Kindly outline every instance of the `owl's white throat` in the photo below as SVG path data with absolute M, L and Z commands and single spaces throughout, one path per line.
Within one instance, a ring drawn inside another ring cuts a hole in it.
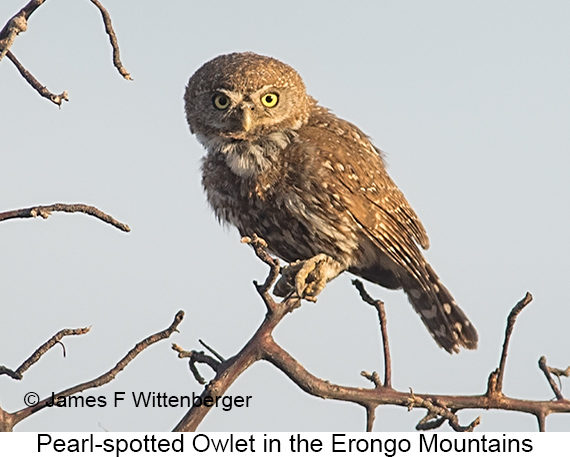
M 276 159 L 279 153 L 291 143 L 292 133 L 284 131 L 276 131 L 261 137 L 253 141 L 243 140 L 236 140 L 219 136 L 199 133 L 196 134 L 197 139 L 207 150 L 211 154 L 215 155 L 219 154 L 223 155 L 228 166 L 237 176 L 244 178 L 253 178 L 271 168 L 272 164 Z

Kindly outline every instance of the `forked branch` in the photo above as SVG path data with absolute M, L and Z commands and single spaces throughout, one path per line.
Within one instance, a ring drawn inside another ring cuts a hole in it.
M 383 387 L 387 388 L 391 388 L 391 358 L 389 348 L 386 315 L 384 304 L 381 300 L 375 300 L 366 291 L 363 283 L 359 280 L 353 280 L 352 283 L 358 290 L 363 301 L 364 301 L 372 306 L 377 310 L 381 332 L 383 345 L 385 373 Z M 377 388 L 379 387 L 376 381 L 372 379 Z
M 539 367 L 545 375 L 558 401 L 559 400 L 564 400 L 564 398 L 559 387 L 556 384 L 556 383 L 552 377 L 552 370 L 546 363 L 546 356 L 541 356 L 538 363 Z
M 499 366 L 496 371 L 496 384 L 494 385 L 494 389 L 489 390 L 489 395 L 501 395 L 506 361 L 510 339 L 513 331 L 516 320 L 521 311 L 529 304 L 530 304 L 533 298 L 531 294 L 527 292 L 524 298 L 515 305 L 508 315 L 502 352 Z
M 28 29 L 28 18 L 47 0 L 31 0 L 15 15 L 7 22 L 0 32 L 0 62 L 5 55 L 16 67 L 24 79 L 43 97 L 51 101 L 55 104 L 61 107 L 62 101 L 69 101 L 67 90 L 58 95 L 51 92 L 44 86 L 24 67 L 10 50 L 17 36 Z M 112 25 L 110 16 L 108 12 L 98 0 L 91 0 L 101 13 L 106 31 L 108 35 L 113 52 L 113 64 L 121 75 L 128 80 L 132 80 L 132 78 L 120 60 L 120 54 L 119 47 L 116 35 Z
M 15 425 L 31 415 L 49 406 L 52 400 L 56 401 L 77 393 L 109 383 L 136 357 L 147 348 L 153 344 L 171 336 L 176 331 L 178 326 L 183 319 L 184 315 L 184 311 L 179 311 L 176 315 L 171 325 L 164 330 L 156 333 L 144 339 L 137 344 L 110 370 L 98 377 L 92 380 L 64 390 L 50 397 L 38 401 L 34 404 L 13 413 L 8 413 L 0 408 L 0 431 L 12 431 Z M 70 335 L 77 335 L 86 333 L 90 328 L 72 330 L 66 329 L 59 332 L 53 337 L 41 346 L 15 372 L 9 373 L 7 372 L 1 373 L 10 375 L 16 379 L 20 379 L 23 372 L 39 359 L 47 350 L 60 341 L 63 336 Z
M 351 402 L 364 406 L 366 414 L 366 430 L 372 431 L 376 408 L 381 405 L 396 405 L 409 408 L 422 408 L 426 410 L 426 415 L 415 428 L 422 430 L 434 429 L 447 422 L 455 431 L 472 431 L 481 422 L 479 417 L 472 420 L 470 424 L 460 425 L 456 412 L 466 409 L 492 409 L 525 412 L 534 415 L 539 420 L 539 428 L 543 430 L 546 416 L 552 413 L 570 413 L 570 401 L 563 398 L 539 401 L 511 398 L 502 394 L 502 385 L 508 345 L 516 317 L 531 300 L 530 293 L 515 306 L 509 316 L 501 360 L 499 368 L 491 374 L 488 390 L 484 394 L 467 396 L 424 394 L 396 390 L 390 387 L 390 361 L 385 323 L 385 312 L 379 301 L 372 299 L 363 288 L 359 288 L 363 299 L 377 308 L 380 321 L 385 352 L 385 378 L 383 386 L 377 373 L 362 372 L 362 375 L 374 383 L 374 388 L 369 389 L 337 385 L 314 376 L 272 339 L 272 332 L 286 315 L 299 306 L 300 299 L 289 297 L 277 304 L 267 290 L 275 281 L 278 261 L 270 257 L 265 250 L 265 244 L 257 237 L 243 240 L 251 243 L 257 256 L 270 267 L 270 272 L 264 284 L 256 287 L 268 310 L 262 324 L 241 351 L 233 357 L 215 366 L 216 375 L 205 387 L 201 395 L 201 399 L 223 395 L 236 379 L 257 360 L 266 360 L 278 368 L 303 390 L 309 394 L 323 398 Z M 195 431 L 210 409 L 193 406 L 177 425 L 174 431 Z M 211 367 L 211 360 L 194 360 L 198 363 L 208 363 Z

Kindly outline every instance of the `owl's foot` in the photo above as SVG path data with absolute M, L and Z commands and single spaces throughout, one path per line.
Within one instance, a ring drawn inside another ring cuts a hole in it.
M 332 280 L 341 273 L 344 269 L 339 262 L 325 254 L 319 254 L 311 258 L 303 261 L 299 260 L 288 265 L 282 269 L 281 276 L 274 289 L 274 294 L 278 296 L 284 297 L 294 292 L 300 297 L 312 302 L 316 302 L 316 297 L 324 288 L 328 281 Z

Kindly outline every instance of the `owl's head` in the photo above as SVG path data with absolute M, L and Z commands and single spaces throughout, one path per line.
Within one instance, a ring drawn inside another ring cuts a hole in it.
M 254 140 L 273 132 L 299 128 L 306 122 L 314 100 L 307 95 L 303 81 L 293 68 L 273 58 L 246 52 L 218 56 L 198 69 L 190 79 L 185 91 L 185 107 L 187 119 L 192 133 L 238 140 Z

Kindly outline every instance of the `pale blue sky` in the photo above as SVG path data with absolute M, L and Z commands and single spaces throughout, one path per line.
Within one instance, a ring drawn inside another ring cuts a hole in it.
M 565 301 L 569 282 L 570 110 L 570 3 L 563 1 L 538 2 L 360 1 L 193 1 L 105 0 L 118 35 L 123 61 L 135 81 L 125 82 L 111 65 L 111 52 L 98 12 L 89 1 L 53 0 L 43 5 L 29 20 L 29 30 L 18 38 L 11 51 L 53 92 L 68 90 L 71 101 L 59 109 L 33 92 L 6 58 L 0 64 L 0 210 L 57 202 L 82 202 L 95 205 L 132 226 L 127 235 L 86 216 L 58 214 L 47 220 L 8 221 L 0 224 L 1 282 L 0 364 L 15 368 L 39 345 L 61 328 L 93 325 L 90 335 L 65 339 L 67 358 L 56 347 L 19 382 L 0 376 L 0 403 L 8 412 L 22 408 L 24 393 L 34 390 L 42 396 L 97 376 L 113 366 L 137 341 L 169 325 L 177 309 L 187 311 L 180 333 L 146 351 L 109 385 L 87 394 L 112 396 L 114 391 L 157 391 L 175 395 L 202 391 L 182 361 L 169 349 L 172 341 L 192 350 L 200 337 L 226 356 L 236 354 L 261 321 L 265 310 L 250 281 L 263 278 L 266 271 L 247 246 L 241 245 L 236 231 L 220 228 L 206 205 L 200 186 L 199 161 L 203 150 L 187 129 L 181 100 L 187 79 L 202 63 L 221 53 L 249 50 L 279 58 L 299 70 L 311 95 L 340 116 L 360 126 L 388 156 L 389 171 L 425 224 L 432 246 L 426 256 L 477 327 L 480 337 L 480 350 L 450 356 L 436 346 L 402 293 L 369 286 L 371 294 L 386 301 L 396 389 L 420 392 L 475 394 L 484 392 L 488 375 L 498 364 L 506 315 L 528 289 L 536 299 L 521 315 L 515 329 L 505 377 L 505 394 L 521 398 L 548 399 L 553 396 L 536 362 L 544 354 L 553 367 L 570 365 L 569 308 Z M 383 369 L 375 311 L 360 301 L 346 273 L 327 286 L 316 305 L 307 303 L 281 323 L 274 337 L 313 374 L 341 385 L 370 386 L 358 373 Z M 309 397 L 268 363 L 260 362 L 244 373 L 228 394 L 253 396 L 252 407 L 231 412 L 213 411 L 201 426 L 203 431 L 363 431 L 365 410 L 354 405 Z M 185 413 L 179 409 L 107 408 L 48 410 L 27 419 L 17 431 L 97 431 L 101 425 L 109 431 L 169 431 Z M 482 413 L 481 431 L 535 431 L 535 418 L 517 413 L 468 411 L 460 414 L 465 423 Z M 377 410 L 376 431 L 411 431 L 424 412 L 385 406 Z M 0 21 L 3 25 L 26 1 L 4 0 L 0 4 Z M 547 420 L 548 430 L 569 430 L 570 418 L 554 415 Z

